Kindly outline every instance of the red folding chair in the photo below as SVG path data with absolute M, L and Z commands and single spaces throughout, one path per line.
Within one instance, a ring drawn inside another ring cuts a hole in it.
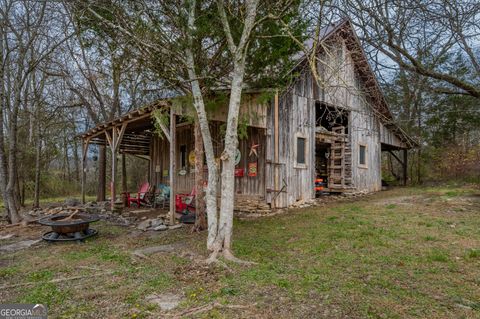
M 176 212 L 181 212 L 179 213 L 187 214 L 192 211 L 195 211 L 195 195 L 196 197 L 195 187 L 194 187 L 191 192 L 190 194 L 176 194 L 175 199 Z
M 150 183 L 146 182 L 141 185 L 141 186 L 137 193 L 136 197 L 131 196 L 130 192 L 125 192 L 126 197 L 127 201 L 127 207 L 131 207 L 131 204 L 136 204 L 137 208 L 148 203 L 145 199 L 147 192 L 148 194 L 150 187 Z

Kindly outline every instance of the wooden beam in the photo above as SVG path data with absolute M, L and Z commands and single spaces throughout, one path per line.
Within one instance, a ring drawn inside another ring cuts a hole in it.
M 128 122 L 126 122 L 122 124 L 121 128 L 116 128 L 117 130 L 117 140 L 115 146 L 115 147 L 117 150 L 123 138 L 123 136 L 125 132 L 127 125 L 128 127 Z
M 163 123 L 159 123 L 159 125 L 162 131 L 166 137 L 169 142 L 171 142 L 171 137 L 170 132 L 165 126 Z
M 169 171 L 170 191 L 170 223 L 171 225 L 175 224 L 175 183 L 176 161 L 176 117 L 172 106 L 170 109 L 170 148 L 169 152 L 170 154 L 169 158 L 170 162 L 169 168 L 170 172 Z
M 278 163 L 279 161 L 279 100 L 278 89 L 275 94 L 274 101 L 274 163 Z M 279 175 L 278 171 L 279 169 L 277 165 L 273 166 L 274 182 L 274 189 L 278 189 L 279 187 Z M 276 205 L 277 207 L 276 202 L 277 196 L 274 196 L 272 203 L 275 209 Z
M 116 157 L 117 153 L 116 145 L 118 137 L 118 133 L 114 126 L 112 130 L 111 147 L 110 146 L 111 152 L 111 157 L 112 161 L 111 166 L 112 171 L 111 174 L 111 181 L 110 185 L 111 195 L 111 210 L 113 211 L 116 198 L 116 191 L 115 187 L 116 179 L 116 167 L 117 161 Z
M 409 150 L 405 149 L 403 151 L 403 185 L 405 186 L 407 185 L 408 175 L 407 177 L 408 165 L 408 151 Z
M 107 131 L 105 131 L 105 133 L 106 139 L 111 149 L 113 146 L 112 137 L 111 137 L 109 132 Z
M 394 153 L 390 150 L 387 151 L 403 166 L 404 165 L 404 161 L 403 161 Z

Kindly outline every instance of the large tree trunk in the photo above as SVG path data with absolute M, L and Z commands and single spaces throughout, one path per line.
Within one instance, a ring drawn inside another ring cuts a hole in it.
M 17 167 L 18 163 L 17 158 L 17 145 L 18 129 L 17 125 L 18 121 L 18 112 L 21 101 L 21 91 L 19 87 L 19 83 L 15 83 L 15 98 L 10 115 L 9 120 L 10 127 L 9 132 L 8 170 L 8 182 L 6 188 L 4 202 L 5 200 L 8 215 L 11 223 L 17 223 L 21 221 L 21 217 L 19 213 L 19 204 L 17 201 L 16 187 L 18 171 Z
M 207 249 L 212 250 L 216 239 L 218 228 L 217 199 L 217 170 L 212 139 L 203 97 L 198 78 L 196 73 L 194 56 L 192 50 L 193 46 L 190 32 L 194 30 L 196 0 L 193 0 L 190 4 L 188 17 L 189 43 L 186 48 L 185 52 L 188 76 L 191 81 L 191 89 L 193 97 L 193 104 L 196 111 L 198 121 L 203 140 L 204 148 L 208 170 L 208 178 L 206 194 L 205 193 L 208 226 Z
M 97 201 L 105 201 L 106 195 L 106 146 L 104 145 L 100 145 L 99 148 L 98 169 L 98 180 L 97 197 Z
M 40 183 L 41 155 L 41 150 L 40 129 L 40 125 L 37 120 L 36 127 L 36 146 L 35 167 L 35 177 L 34 196 L 33 208 L 37 208 L 39 207 L 40 187 Z
M 238 119 L 241 97 L 245 64 L 245 60 L 242 56 L 237 62 L 234 69 L 229 106 L 229 110 L 225 138 L 225 147 L 221 157 L 222 163 L 221 183 L 222 187 L 220 210 L 219 229 L 215 249 L 219 251 L 224 251 L 224 254 L 231 254 L 231 243 L 233 224 L 234 200 L 234 182 L 235 152 L 238 146 Z
M 199 231 L 207 229 L 207 222 L 205 212 L 205 205 L 203 184 L 204 182 L 203 174 L 204 158 L 203 140 L 202 139 L 200 125 L 199 125 L 198 116 L 194 125 L 195 151 L 195 186 L 196 190 L 195 203 L 196 218 L 194 228 L 194 230 Z
M 218 228 L 218 233 L 213 248 L 213 252 L 210 259 L 214 260 L 219 252 L 222 252 L 223 256 L 228 259 L 238 261 L 233 255 L 231 250 L 233 223 L 234 197 L 234 180 L 235 154 L 238 144 L 238 118 L 240 106 L 242 90 L 245 72 L 245 63 L 248 50 L 248 45 L 250 34 L 254 26 L 257 12 L 258 0 L 252 0 L 246 1 L 246 14 L 243 31 L 238 46 L 235 45 L 226 14 L 223 0 L 217 0 L 219 12 L 229 49 L 233 57 L 233 67 L 231 87 L 225 139 L 225 146 L 221 157 L 222 163 L 221 183 L 222 187 L 220 214 Z

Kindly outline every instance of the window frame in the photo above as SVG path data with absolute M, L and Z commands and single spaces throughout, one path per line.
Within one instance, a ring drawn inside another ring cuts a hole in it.
M 187 165 L 188 159 L 188 148 L 186 144 L 180 144 L 179 147 L 179 165 L 180 169 L 185 169 L 189 166 Z M 184 147 L 185 152 L 182 152 L 182 148 Z M 184 164 L 186 165 L 181 165 Z
M 308 168 L 308 154 L 309 156 L 308 147 L 308 137 L 304 134 L 300 133 L 296 133 L 295 135 L 294 148 L 294 153 L 295 159 L 294 163 L 294 168 L 304 169 Z M 304 141 L 304 163 L 299 163 L 298 160 L 298 143 L 299 139 L 303 139 Z
M 367 145 L 363 143 L 359 143 L 358 152 L 358 167 L 366 169 L 368 168 L 368 164 L 367 157 L 368 149 Z M 361 152 L 362 146 L 364 149 L 364 163 L 361 163 Z

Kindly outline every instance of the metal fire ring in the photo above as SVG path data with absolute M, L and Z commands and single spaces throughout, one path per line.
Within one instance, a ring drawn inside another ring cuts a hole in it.
M 88 228 L 88 229 L 82 232 L 78 232 L 66 234 L 58 233 L 54 231 L 50 231 L 42 235 L 42 239 L 48 241 L 56 242 L 75 241 L 83 241 L 83 240 L 96 235 L 98 234 L 98 231 L 94 229 L 90 228 Z

